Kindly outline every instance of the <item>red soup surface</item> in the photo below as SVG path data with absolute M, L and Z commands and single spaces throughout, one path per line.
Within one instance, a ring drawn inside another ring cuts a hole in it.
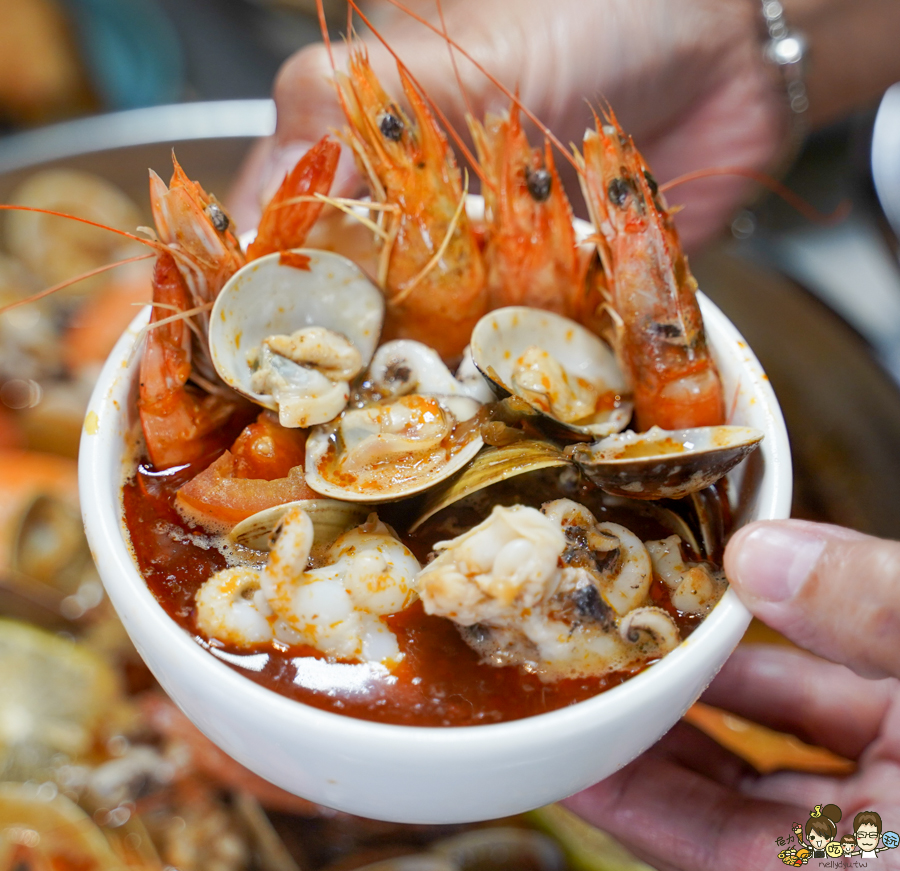
M 420 602 L 385 619 L 398 638 L 404 661 L 388 676 L 380 666 L 332 661 L 311 647 L 266 644 L 250 651 L 208 641 L 196 631 L 194 597 L 198 589 L 213 573 L 225 567 L 225 561 L 202 529 L 188 525 L 175 508 L 175 492 L 197 471 L 184 469 L 158 473 L 141 465 L 124 487 L 125 516 L 137 561 L 148 587 L 170 616 L 212 654 L 258 684 L 290 698 L 321 709 L 360 718 L 394 724 L 420 726 L 466 726 L 514 720 L 562 708 L 595 695 L 626 680 L 634 671 L 547 683 L 515 667 L 498 667 L 482 664 L 449 620 L 425 614 Z M 673 610 L 665 586 L 656 578 L 650 591 L 655 604 L 673 613 L 684 638 L 699 621 Z M 423 563 L 435 540 L 445 536 L 434 530 L 429 534 L 401 537 Z M 401 531 L 404 524 L 396 506 L 378 509 L 382 517 Z M 661 528 L 639 529 L 629 524 L 643 539 L 670 534 Z M 590 506 L 599 519 L 624 520 L 594 504 Z M 547 500 L 564 494 L 549 494 Z

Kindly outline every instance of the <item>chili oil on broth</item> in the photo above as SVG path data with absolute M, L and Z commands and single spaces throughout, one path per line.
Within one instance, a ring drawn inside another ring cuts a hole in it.
M 393 724 L 431 727 L 477 725 L 515 720 L 555 710 L 586 699 L 619 684 L 648 665 L 600 676 L 545 682 L 515 666 L 497 667 L 482 663 L 450 620 L 426 614 L 420 602 L 384 619 L 397 638 L 404 659 L 391 674 L 378 664 L 334 661 L 312 647 L 271 642 L 250 651 L 204 638 L 196 629 L 195 593 L 210 576 L 235 560 L 221 545 L 221 539 L 188 522 L 175 506 L 176 491 L 200 470 L 195 466 L 160 472 L 140 463 L 123 488 L 124 515 L 135 558 L 149 589 L 171 618 L 211 654 L 260 685 L 304 704 L 357 718 Z M 564 480 L 554 469 L 521 476 L 473 495 L 434 516 L 412 535 L 405 532 L 415 514 L 415 501 L 380 506 L 379 512 L 424 565 L 436 542 L 460 534 L 483 520 L 494 505 L 526 504 L 535 507 L 546 501 L 566 496 L 584 504 L 601 520 L 623 523 L 644 540 L 669 534 L 657 522 L 613 505 L 592 485 Z M 649 602 L 672 614 L 684 639 L 701 620 L 674 610 L 666 586 L 654 577 Z M 256 552 L 245 551 L 239 557 L 256 556 Z M 265 555 L 258 554 L 260 567 Z

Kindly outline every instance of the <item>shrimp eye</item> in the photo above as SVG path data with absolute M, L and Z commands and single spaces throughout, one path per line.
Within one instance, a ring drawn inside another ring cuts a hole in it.
M 217 231 L 222 232 L 226 231 L 230 224 L 230 220 L 228 216 L 220 206 L 215 203 L 210 203 L 206 208 L 206 214 Z
M 630 187 L 627 181 L 622 178 L 616 177 L 608 184 L 608 195 L 611 202 L 616 205 L 621 206 L 625 204 L 630 192 Z
M 682 329 L 678 324 L 657 322 L 652 325 L 653 331 L 664 340 L 679 340 L 684 334 Z
M 528 191 L 534 200 L 538 202 L 544 202 L 549 198 L 551 189 L 552 177 L 549 171 L 545 169 L 541 169 L 533 170 L 526 167 L 526 184 Z
M 655 179 L 649 171 L 645 170 L 644 169 L 643 174 L 645 179 L 650 189 L 651 193 L 654 197 L 658 194 L 658 184 Z
M 379 121 L 379 129 L 383 136 L 391 141 L 396 142 L 400 140 L 405 126 L 401 118 L 392 112 L 386 111 L 382 115 Z

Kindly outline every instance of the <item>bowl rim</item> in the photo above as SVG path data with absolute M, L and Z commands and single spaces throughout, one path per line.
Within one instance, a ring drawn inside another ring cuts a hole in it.
M 243 696 L 259 713 L 297 722 L 349 738 L 361 731 L 381 741 L 426 742 L 430 747 L 453 746 L 460 743 L 498 745 L 527 736 L 530 743 L 537 743 L 548 731 L 556 741 L 638 706 L 674 673 L 699 672 L 712 651 L 733 635 L 735 645 L 752 616 L 730 588 L 698 627 L 673 652 L 622 683 L 585 700 L 555 710 L 515 720 L 471 726 L 414 726 L 366 720 L 314 707 L 259 685 L 228 665 L 172 620 L 150 591 L 137 566 L 126 537 L 121 494 L 127 471 L 121 460 L 124 439 L 117 436 L 128 415 L 126 404 L 136 374 L 142 329 L 149 319 L 150 307 L 143 308 L 120 339 L 104 365 L 89 404 L 79 455 L 79 484 L 83 516 L 88 539 L 110 597 L 118 611 L 126 600 L 140 608 L 165 640 L 186 657 L 185 667 L 201 669 L 226 692 Z M 708 298 L 698 292 L 704 321 L 717 338 L 709 343 L 714 347 L 723 342 L 739 347 L 745 358 L 744 367 L 755 391 L 765 398 L 766 436 L 763 445 L 773 472 L 760 478 L 755 516 L 760 519 L 775 519 L 789 516 L 791 495 L 790 452 L 784 420 L 770 384 L 754 354 L 736 328 Z M 105 497 L 112 482 L 120 497 L 112 505 Z

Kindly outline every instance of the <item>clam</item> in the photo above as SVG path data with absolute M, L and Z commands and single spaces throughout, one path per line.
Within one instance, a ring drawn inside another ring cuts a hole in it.
M 357 408 L 346 409 L 333 422 L 312 428 L 306 444 L 306 484 L 325 497 L 356 502 L 377 503 L 397 500 L 424 491 L 459 471 L 476 456 L 483 444 L 476 415 L 481 404 L 467 396 L 437 396 L 416 393 L 385 399 Z
M 399 340 L 387 343 L 376 351 L 365 377 L 364 388 L 381 399 L 346 410 L 330 423 L 312 428 L 306 446 L 306 480 L 309 487 L 325 496 L 345 501 L 376 503 L 393 501 L 422 492 L 456 474 L 476 456 L 483 445 L 477 414 L 484 400 L 493 398 L 480 376 L 462 382 L 453 377 L 436 352 L 420 342 Z
M 350 394 L 349 383 L 369 362 L 377 346 L 385 310 L 381 292 L 352 261 L 331 252 L 299 249 L 287 259 L 280 253 L 256 259 L 237 272 L 226 284 L 216 300 L 210 318 L 209 343 L 214 367 L 225 383 L 259 405 L 278 412 L 282 426 L 309 426 L 333 419 L 345 407 Z
M 573 431 L 597 437 L 621 431 L 631 418 L 632 408 L 625 379 L 610 348 L 590 331 L 573 321 L 547 311 L 518 306 L 495 310 L 480 320 L 472 332 L 471 351 L 475 365 L 502 395 L 513 394 L 526 401 L 529 405 Z
M 566 449 L 566 454 L 592 482 L 608 493 L 638 499 L 680 498 L 710 486 L 726 474 L 756 448 L 763 437 L 763 432 L 749 427 L 724 425 L 668 431 L 655 427 L 643 433 L 629 432 L 613 435 L 594 443 L 573 445 Z
M 330 544 L 344 532 L 364 522 L 369 513 L 367 509 L 355 504 L 329 499 L 298 500 L 262 510 L 239 522 L 230 532 L 228 536 L 234 543 L 259 551 L 269 551 L 271 535 L 287 512 L 294 507 L 299 507 L 307 513 L 312 521 L 314 533 L 313 546 Z
M 452 396 L 465 395 L 481 403 L 491 402 L 494 398 L 493 391 L 477 369 L 471 363 L 471 357 L 465 353 L 457 377 L 450 372 L 437 352 L 425 344 L 411 340 L 394 340 L 379 347 L 370 364 L 366 379 L 371 388 L 382 396 L 398 396 L 413 393 Z

